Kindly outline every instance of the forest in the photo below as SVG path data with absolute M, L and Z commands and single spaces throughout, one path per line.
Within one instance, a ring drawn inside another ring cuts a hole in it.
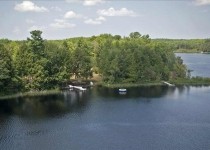
M 180 79 L 187 78 L 187 69 L 180 57 L 176 57 L 174 53 L 180 41 L 173 40 L 159 39 L 154 40 L 150 39 L 149 35 L 142 35 L 138 32 L 133 32 L 128 35 L 130 36 L 121 37 L 120 35 L 102 34 L 97 36 L 72 38 L 61 40 L 46 40 L 42 38 L 42 31 L 38 30 L 30 31 L 31 36 L 25 40 L 19 41 L 14 41 L 6 39 L 0 39 L 0 93 L 26 91 L 38 91 L 58 88 L 63 82 L 68 82 L 71 78 L 87 80 L 88 79 L 92 79 L 94 73 L 101 77 L 103 83 L 115 84 L 116 83 L 147 83 L 165 80 Z M 197 48 L 197 44 L 201 44 L 202 42 L 198 40 L 196 43 L 190 41 L 190 48 Z
M 173 52 L 193 53 L 200 53 L 204 52 L 209 53 L 210 51 L 209 46 L 210 48 L 210 39 L 153 39 L 154 42 L 167 44 L 168 45 L 175 51 Z

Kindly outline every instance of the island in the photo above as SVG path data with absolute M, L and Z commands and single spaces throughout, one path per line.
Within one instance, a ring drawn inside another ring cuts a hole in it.
M 172 84 L 187 84 L 191 85 L 210 84 L 210 78 L 194 77 L 190 77 L 190 72 L 180 57 L 176 57 L 175 52 L 181 50 L 178 46 L 182 40 L 151 39 L 149 35 L 142 35 L 138 32 L 133 32 L 128 35 L 130 36 L 121 37 L 120 35 L 102 34 L 97 36 L 85 37 L 78 37 L 59 40 L 45 40 L 41 37 L 43 31 L 37 30 L 30 31 L 31 37 L 21 41 L 16 41 L 5 39 L 0 39 L 0 73 L 0 94 L 5 95 L 23 92 L 29 92 L 31 93 L 49 90 L 57 91 L 64 83 L 67 83 L 72 80 L 83 81 L 92 81 L 99 85 L 110 87 L 122 87 L 141 86 L 162 85 L 166 81 Z M 203 42 L 205 47 L 208 43 L 208 41 Z M 196 43 L 202 43 L 199 39 Z M 201 49 L 196 51 L 201 51 Z

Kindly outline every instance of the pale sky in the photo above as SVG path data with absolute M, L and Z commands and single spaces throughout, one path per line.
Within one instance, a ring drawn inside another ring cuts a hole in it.
M 149 34 L 151 38 L 172 38 L 185 39 L 206 38 L 210 38 L 210 0 L 137 0 L 133 1 L 127 0 L 109 0 L 111 1 L 103 0 L 32 0 L 28 1 L 16 0 L 0 0 L 0 38 L 6 38 L 14 40 L 23 40 L 30 36 L 30 31 L 33 30 L 38 29 L 43 31 L 43 38 L 48 39 L 62 39 L 83 36 L 87 37 L 104 33 L 109 33 L 115 35 L 128 36 L 130 32 L 138 31 L 142 34 Z

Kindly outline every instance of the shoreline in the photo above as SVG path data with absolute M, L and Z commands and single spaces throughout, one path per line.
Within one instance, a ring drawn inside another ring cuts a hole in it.
M 142 87 L 157 86 L 169 86 L 163 83 L 159 82 L 160 83 L 155 83 L 139 84 L 105 84 L 101 85 L 101 86 L 109 88 L 127 88 Z M 210 83 L 202 83 L 204 82 L 197 83 L 183 82 L 184 83 L 174 82 L 168 82 L 174 85 L 173 87 L 180 86 L 210 86 Z
M 99 86 L 110 88 L 123 88 L 121 87 L 126 88 L 139 87 L 143 87 L 156 86 L 160 86 L 165 85 L 163 83 L 159 82 L 149 82 L 147 83 L 118 83 L 114 84 L 104 83 L 99 84 Z
M 27 97 L 32 97 L 49 95 L 53 95 L 62 93 L 62 90 L 58 89 L 54 89 L 52 90 L 34 91 L 25 92 L 21 92 L 14 94 L 0 96 L 0 101 L 2 100 L 6 100 L 18 98 Z M 164 85 L 163 81 L 156 81 L 158 82 L 154 82 L 136 83 L 120 83 L 112 84 L 100 82 L 96 82 L 95 87 L 99 86 L 109 88 L 130 88 L 141 87 L 158 86 L 169 86 L 165 84 Z M 170 84 L 174 84 L 176 86 L 210 86 L 210 78 L 204 78 L 198 77 L 196 78 L 186 79 L 168 80 L 170 81 L 166 81 L 170 83 Z
M 201 77 L 197 76 L 197 77 L 186 78 L 182 79 L 181 78 L 172 80 L 165 81 L 171 84 L 177 86 L 175 85 L 180 86 L 210 86 L 210 77 Z M 113 84 L 103 83 L 103 82 L 98 85 L 110 88 L 120 88 L 125 87 L 123 88 L 136 87 L 155 86 L 165 86 L 163 85 L 169 86 L 165 84 L 164 81 L 155 81 L 151 82 L 135 83 L 119 83 Z
M 198 51 L 183 51 L 175 50 L 174 53 L 177 54 L 175 53 L 180 53 L 193 54 L 210 54 L 210 52 L 206 52 Z
M 60 94 L 61 92 L 61 90 L 57 89 L 53 89 L 55 90 L 49 90 L 37 91 L 21 92 L 14 94 L 7 95 L 1 96 L 0 97 L 0 101 L 3 100 L 7 100 L 16 98 L 29 97 L 43 96 L 47 95 L 51 95 Z

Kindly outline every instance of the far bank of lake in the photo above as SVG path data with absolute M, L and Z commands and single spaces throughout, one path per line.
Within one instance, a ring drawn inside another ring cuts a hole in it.
M 210 54 L 194 53 L 176 53 L 175 52 L 176 56 L 180 56 L 183 60 L 184 64 L 186 64 L 188 68 L 188 69 L 192 70 L 191 75 L 193 77 L 199 76 L 202 77 L 206 77 L 210 78 Z

